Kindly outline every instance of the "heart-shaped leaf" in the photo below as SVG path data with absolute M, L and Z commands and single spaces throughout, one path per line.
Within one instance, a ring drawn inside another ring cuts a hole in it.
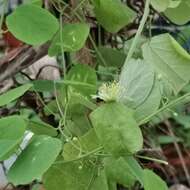
M 138 151 L 142 148 L 143 140 L 142 134 L 141 131 L 133 117 L 133 111 L 127 108 L 123 105 L 119 103 L 113 102 L 112 103 L 108 103 L 101 106 L 91 113 L 90 116 L 91 121 L 95 129 L 95 131 L 101 143 L 104 147 L 106 151 L 111 153 L 117 156 L 129 154 L 132 154 Z
M 46 42 L 51 39 L 56 32 L 57 32 L 59 25 L 59 24 L 56 18 L 50 13 L 46 10 L 38 6 L 37 6 L 30 4 L 26 4 L 18 7 L 12 14 L 7 17 L 6 23 L 9 30 L 16 38 L 28 44 L 33 45 L 39 45 Z

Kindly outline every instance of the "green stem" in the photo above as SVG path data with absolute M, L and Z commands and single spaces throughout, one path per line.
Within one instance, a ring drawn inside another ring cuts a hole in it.
M 62 43 L 63 45 L 63 25 L 62 14 L 60 14 L 60 34 L 61 48 L 61 53 L 62 61 L 61 59 L 63 66 L 64 78 L 66 78 L 66 66 L 64 56 L 64 51 Z
M 140 36 L 143 30 L 145 24 L 149 15 L 150 9 L 149 7 L 150 3 L 151 0 L 146 0 L 146 2 L 143 16 L 139 26 L 137 32 L 135 36 L 132 44 L 130 48 L 127 56 L 125 62 L 126 65 L 132 57 L 134 52 Z
M 172 101 L 165 106 L 162 107 L 155 112 L 151 114 L 150 115 L 139 122 L 139 125 L 145 124 L 146 123 L 155 116 L 165 110 L 178 104 L 182 102 L 182 101 L 190 96 L 190 93 L 188 93 Z
M 136 157 L 142 159 L 151 161 L 156 162 L 162 164 L 168 165 L 168 162 L 163 160 L 158 159 L 145 156 L 137 155 L 136 156 Z
M 95 154 L 96 153 L 102 150 L 103 148 L 104 147 L 100 147 L 96 149 L 91 151 L 92 152 L 89 152 L 75 159 L 70 160 L 66 161 L 58 161 L 53 164 L 64 164 L 74 162 L 74 161 L 78 161 L 85 158 Z
M 89 38 L 94 49 L 97 54 L 97 55 L 101 61 L 104 66 L 107 66 L 107 64 L 104 58 L 98 49 L 98 48 L 91 35 L 92 34 L 89 34 Z

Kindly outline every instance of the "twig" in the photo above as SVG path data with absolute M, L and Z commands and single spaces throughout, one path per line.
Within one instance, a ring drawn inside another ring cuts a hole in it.
M 175 141 L 174 141 L 173 145 L 174 143 L 174 145 L 180 160 L 185 174 L 187 181 L 187 182 L 190 187 L 190 175 L 184 159 L 183 156 L 183 155 L 178 143 Z M 171 123 L 167 120 L 166 119 L 165 123 L 172 138 L 173 136 L 174 140 L 176 137 L 172 129 Z

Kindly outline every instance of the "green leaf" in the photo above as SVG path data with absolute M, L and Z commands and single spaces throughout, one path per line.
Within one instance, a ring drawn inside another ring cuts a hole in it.
M 108 181 L 109 190 L 117 190 L 117 183 L 112 181 L 111 179 L 110 181 Z
M 174 3 L 173 7 L 175 8 L 169 8 L 164 12 L 165 16 L 166 16 L 174 23 L 179 25 L 183 25 L 187 23 L 189 20 L 190 22 L 190 13 L 189 15 L 190 8 L 190 4 L 189 0 L 184 0 L 179 3 L 177 0 L 178 4 L 176 6 Z M 173 6 L 170 3 L 171 7 Z
M 85 134 L 91 127 L 88 117 L 85 115 L 83 115 L 88 113 L 83 113 L 85 114 L 72 114 L 70 119 L 70 116 L 69 119 L 71 120 L 68 120 L 67 125 L 65 128 L 65 133 L 69 135 L 70 136 L 81 136 Z M 75 109 L 78 109 L 76 108 L 80 106 L 78 105 L 76 105 Z
M 91 110 L 93 110 L 97 108 L 97 105 L 89 100 L 89 99 L 85 97 L 81 94 L 77 93 L 74 93 L 70 94 L 69 100 L 71 103 L 72 104 L 78 104 L 82 105 Z
M 24 0 L 24 2 L 22 3 L 26 4 L 30 4 L 42 7 L 43 3 L 42 0 Z
M 127 156 L 129 157 L 124 157 L 125 160 L 128 165 L 128 169 L 131 174 L 136 177 L 137 180 L 142 184 L 143 184 L 143 171 L 141 167 L 137 161 L 132 157 Z
M 132 57 L 135 59 L 140 59 L 138 58 L 142 59 L 143 55 L 142 57 L 142 50 L 141 48 L 144 43 L 150 40 L 146 37 L 142 35 L 140 36 L 139 37 L 139 38 L 137 42 L 136 47 L 135 49 Z M 134 40 L 134 36 L 133 38 L 131 38 L 128 40 L 124 42 L 124 48 L 123 46 L 124 50 L 124 53 L 127 55 L 129 52 L 131 47 Z
M 46 10 L 37 6 L 29 4 L 25 4 L 18 7 L 12 14 L 7 17 L 6 23 L 9 30 L 15 37 L 24 42 L 31 45 L 39 45 L 46 42 L 51 39 L 58 29 L 59 25 L 57 19 L 50 13 Z
M 162 12 L 166 10 L 170 4 L 170 0 L 152 0 L 151 3 L 154 9 L 155 9 L 160 12 Z
M 90 67 L 86 65 L 82 64 L 78 64 L 74 66 L 73 66 L 69 72 L 66 78 L 66 81 L 62 81 L 65 83 L 63 84 L 68 84 L 69 87 L 69 91 L 79 93 L 87 97 L 89 97 L 94 94 L 96 94 L 97 84 L 97 79 L 96 72 Z
M 77 23 L 73 24 L 65 24 L 63 27 L 62 32 L 62 36 L 60 35 L 61 31 L 58 32 L 54 38 L 49 48 L 48 53 L 50 56 L 54 56 L 62 52 L 61 48 L 63 48 L 63 51 L 70 52 L 74 52 L 80 50 L 84 45 L 86 41 L 89 34 L 90 29 L 89 25 L 88 25 L 84 23 Z
M 105 170 L 101 170 L 98 175 L 97 177 L 92 183 L 90 190 L 101 190 L 99 189 L 104 190 L 110 190 L 108 187 L 108 185 L 107 178 Z
M 59 111 L 57 105 L 56 100 L 51 100 L 49 103 L 48 102 L 44 108 L 44 112 L 46 115 L 50 115 L 53 113 L 51 112 L 58 113 Z
M 162 145 L 165 144 L 169 144 L 177 142 L 180 142 L 180 139 L 176 137 L 169 136 L 165 135 L 162 135 L 158 136 L 158 143 Z
M 132 59 L 131 59 L 129 63 L 125 64 L 123 68 L 120 76 L 119 85 L 120 87 L 118 100 L 123 103 L 130 107 L 135 108 L 139 106 L 147 98 L 151 91 L 154 83 L 154 71 L 152 67 L 144 61 L 139 59 L 138 60 Z
M 88 161 L 84 161 L 79 161 L 64 163 L 58 163 L 52 166 L 45 174 L 43 179 L 43 183 L 45 187 L 46 190 L 77 190 L 92 189 L 90 188 L 96 178 L 97 173 L 97 169 L 92 162 Z M 64 161 L 63 159 L 58 162 Z
M 28 123 L 28 126 L 27 126 L 29 130 L 33 132 L 34 134 L 39 135 L 45 135 L 54 136 L 54 137 L 58 134 L 56 129 L 52 126 L 44 122 L 39 119 L 40 120 L 34 119 L 30 119 Z
M 62 146 L 62 145 L 61 141 L 55 138 L 53 138 L 48 136 L 43 135 L 39 136 L 35 136 L 27 147 L 23 151 L 19 156 L 8 172 L 8 180 L 15 185 L 24 184 L 28 184 L 32 182 L 32 181 L 36 179 L 40 179 L 41 177 L 48 169 L 53 163 L 61 150 Z M 24 174 L 23 176 L 23 172 L 24 170 Z
M 32 82 L 34 90 L 38 92 L 51 92 L 55 90 L 55 85 L 54 81 L 50 80 L 36 80 Z M 57 88 L 59 86 L 56 86 L 56 90 Z
M 84 135 L 80 137 L 75 137 L 75 140 L 71 140 L 73 141 L 67 143 L 64 145 L 64 149 L 63 154 L 64 160 L 70 160 L 78 158 L 82 153 L 86 154 L 87 153 L 95 150 L 101 147 L 101 145 L 94 130 L 92 129 L 91 129 Z
M 190 119 L 189 115 L 186 115 L 180 114 L 176 116 L 174 116 L 174 118 L 179 124 L 183 126 L 184 129 L 190 129 Z
M 159 78 L 167 81 L 173 89 L 176 95 L 186 84 L 187 84 L 190 79 L 189 71 L 190 69 L 190 55 L 168 34 L 161 34 L 151 39 L 150 43 L 146 43 L 143 47 L 143 55 L 145 59 L 149 64 L 153 65 L 157 73 Z
M 114 190 L 114 182 L 121 184 L 126 187 L 130 187 L 137 181 L 139 181 L 142 185 L 143 183 L 143 170 L 136 160 L 132 157 L 121 157 L 117 159 L 112 157 L 111 157 L 104 159 L 105 164 L 106 172 L 108 178 L 109 184 Z M 112 186 L 113 184 L 113 187 Z
M 26 127 L 26 124 L 23 118 L 19 116 L 10 116 L 0 119 L 0 161 L 7 159 L 10 155 L 14 153 L 18 147 L 18 146 L 21 142 L 23 138 Z
M 133 186 L 136 181 L 139 180 L 137 176 L 137 175 L 141 176 L 142 174 L 142 170 L 134 158 L 130 157 L 125 158 L 121 157 L 117 159 L 113 157 L 109 157 L 104 160 L 106 171 L 107 177 L 109 181 L 115 182 L 119 184 L 121 184 L 126 187 L 129 187 Z M 138 165 L 138 168 L 136 168 L 136 165 Z M 133 168 L 135 165 L 135 169 Z M 139 172 L 139 174 L 135 174 Z
M 127 6 L 120 2 L 122 1 L 118 0 L 93 0 L 94 6 L 94 11 L 99 24 L 100 24 L 108 31 L 114 33 L 118 32 L 121 29 L 125 26 L 129 24 L 134 19 L 136 15 L 134 11 Z
M 111 153 L 117 156 L 129 154 L 132 154 L 138 151 L 142 148 L 143 140 L 142 134 L 141 131 L 133 117 L 133 111 L 127 108 L 123 105 L 119 103 L 113 102 L 114 103 L 110 103 L 104 104 L 91 113 L 90 116 L 91 121 L 95 129 L 95 131 L 101 143 L 104 147 L 106 151 Z
M 11 102 L 15 100 L 21 96 L 32 87 L 32 84 L 26 84 L 21 86 L 8 91 L 9 92 L 3 93 L 5 94 L 0 95 L 0 106 L 2 106 L 6 105 Z
M 170 2 L 169 3 L 169 7 L 167 8 L 174 8 L 178 7 L 182 0 L 169 0 Z
M 143 173 L 143 177 L 144 187 L 145 190 L 168 190 L 168 188 L 166 184 L 160 177 L 150 170 L 146 169 L 145 169 Z
M 144 119 L 149 116 L 149 115 L 153 113 L 159 108 L 162 96 L 160 89 L 159 82 L 157 81 L 155 81 L 155 83 L 149 95 L 141 105 L 136 108 L 138 109 L 136 109 L 134 114 L 135 118 L 138 122 Z
M 118 50 L 111 48 L 103 47 L 99 47 L 98 49 L 100 53 L 104 59 L 106 64 L 106 66 L 121 67 L 123 64 L 125 60 L 126 56 L 127 55 L 122 52 Z M 98 55 L 97 54 L 98 64 L 103 65 L 103 64 Z

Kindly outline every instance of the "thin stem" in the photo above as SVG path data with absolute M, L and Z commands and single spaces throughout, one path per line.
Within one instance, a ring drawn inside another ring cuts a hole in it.
M 165 110 L 169 108 L 178 104 L 179 103 L 180 103 L 185 99 L 190 96 L 190 93 L 188 93 L 172 101 L 166 105 L 162 107 L 155 112 L 151 114 L 145 118 L 143 120 L 139 121 L 139 125 L 145 124 L 146 123 L 155 116 Z
M 55 98 L 58 109 L 60 113 L 60 115 L 63 119 L 64 115 L 64 114 L 61 107 L 57 94 L 56 83 L 54 80 L 54 90 Z
M 146 0 L 146 2 L 143 16 L 139 26 L 136 34 L 133 41 L 128 53 L 127 58 L 126 56 L 125 64 L 127 64 L 130 60 L 132 57 L 134 52 L 140 36 L 142 32 L 146 22 L 149 15 L 150 9 L 149 7 L 150 3 L 151 0 Z
M 163 160 L 158 159 L 145 156 L 137 155 L 136 156 L 136 157 L 142 159 L 151 161 L 156 162 L 162 164 L 168 165 L 168 162 Z
M 76 13 L 78 9 L 82 7 L 82 6 L 85 2 L 86 1 L 88 0 L 81 0 L 77 6 L 72 10 L 72 16 Z
M 94 49 L 101 61 L 104 66 L 107 66 L 107 64 L 104 58 L 98 49 L 98 48 L 91 35 L 92 34 L 89 34 L 89 38 Z
M 100 147 L 87 153 L 75 159 L 70 160 L 66 161 L 58 161 L 53 164 L 64 164 L 76 161 L 78 161 L 87 157 L 91 156 L 100 151 L 104 148 L 102 147 Z
M 63 67 L 64 78 L 66 78 L 66 66 L 64 56 L 64 51 L 62 43 L 63 45 L 63 23 L 62 16 L 63 16 L 61 12 L 60 17 L 60 37 L 61 47 L 60 45 L 61 49 L 61 55 Z

